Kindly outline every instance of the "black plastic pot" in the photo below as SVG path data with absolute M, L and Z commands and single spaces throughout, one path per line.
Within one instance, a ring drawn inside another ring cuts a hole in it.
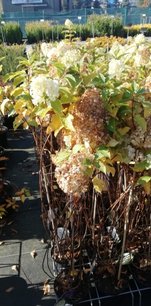
M 85 297 L 86 293 L 88 288 L 87 289 L 86 275 L 84 275 L 83 271 L 77 270 L 78 269 L 74 270 L 64 270 L 59 273 L 54 282 L 54 290 L 58 298 L 63 298 L 66 302 L 74 304 L 78 303 L 79 301 Z
M 8 130 L 6 126 L 2 125 L 1 127 L 0 125 L 0 146 L 4 148 L 7 148 L 7 132 Z

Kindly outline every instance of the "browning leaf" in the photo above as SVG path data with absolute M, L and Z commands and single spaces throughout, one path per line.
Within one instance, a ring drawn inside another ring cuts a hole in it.
M 44 284 L 43 289 L 44 295 L 49 295 L 51 292 L 51 288 L 50 284 L 46 284 L 48 283 Z

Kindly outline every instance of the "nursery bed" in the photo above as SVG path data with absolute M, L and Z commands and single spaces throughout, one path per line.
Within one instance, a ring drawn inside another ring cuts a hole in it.
M 151 285 L 142 282 L 138 282 L 135 278 L 132 273 L 131 267 L 129 266 L 128 265 L 129 275 L 129 280 L 127 285 L 125 289 L 121 289 L 120 293 L 116 294 L 106 294 L 101 291 L 97 283 L 96 279 L 94 279 L 93 273 L 87 278 L 86 287 L 86 292 L 84 296 L 85 297 L 80 298 L 79 301 L 69 301 L 64 298 L 64 296 L 60 297 L 61 298 L 56 297 L 56 302 L 57 300 L 56 306 L 60 305 L 59 301 L 63 300 L 65 304 L 61 304 L 61 305 L 68 306 L 73 306 L 77 305 L 82 306 L 113 306 L 117 305 L 128 306 L 150 306 L 151 294 Z M 61 271 L 63 271 L 63 267 L 61 265 L 57 264 L 53 261 L 53 272 L 56 277 Z M 89 263 L 85 263 L 87 264 L 83 266 L 88 268 Z
M 132 278 L 129 282 L 129 288 L 125 291 L 117 295 L 104 295 L 100 293 L 98 288 L 95 282 L 92 280 L 91 284 L 90 284 L 88 292 L 86 297 L 80 301 L 81 302 L 71 304 L 67 302 L 63 305 L 66 306 L 71 306 L 75 305 L 84 306 L 113 306 L 117 305 L 128 306 L 150 306 L 151 291 L 151 287 L 140 287 L 134 278 Z
M 119 305 L 126 306 L 124 305 L 133 306 L 150 306 L 151 288 L 151 287 L 140 287 L 134 278 L 132 278 L 129 283 L 129 287 L 128 290 L 117 295 L 101 295 L 95 283 L 93 282 L 92 281 L 91 286 L 88 292 L 88 297 L 83 300 L 76 305 L 79 305 L 84 306 L 88 305 L 95 306 L 110 306 Z

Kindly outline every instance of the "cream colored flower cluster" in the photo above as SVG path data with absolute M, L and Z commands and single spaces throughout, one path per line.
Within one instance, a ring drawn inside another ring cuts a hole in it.
M 32 102 L 34 105 L 38 105 L 44 103 L 49 106 L 50 104 L 51 106 L 51 101 L 55 101 L 58 98 L 59 94 L 59 84 L 58 80 L 53 80 L 44 75 L 37 75 L 39 76 L 32 77 L 30 85 L 30 94 L 32 98 Z
M 69 67 L 75 63 L 79 63 L 78 62 L 80 59 L 80 53 L 78 49 L 74 47 L 70 44 L 63 41 L 62 41 L 57 44 L 58 45 L 54 45 L 47 43 L 42 43 L 41 46 L 41 50 L 42 54 L 46 59 L 46 63 L 49 67 L 53 61 L 58 60 L 66 66 L 66 65 Z
M 82 151 L 83 152 L 71 153 L 71 154 L 69 158 L 55 168 L 55 175 L 57 182 L 59 186 L 65 193 L 70 194 L 75 194 L 79 195 L 87 191 L 90 181 L 90 180 L 89 176 L 84 173 L 85 168 L 84 166 L 84 162 L 86 158 L 93 160 L 93 155 L 90 154 L 86 152 Z
M 121 81 L 125 81 L 127 78 L 129 81 L 129 76 L 132 76 L 132 71 L 133 73 L 133 79 L 135 78 L 138 82 L 137 77 L 139 73 L 137 69 L 138 68 L 145 67 L 145 65 L 147 69 L 151 68 L 151 50 L 150 46 L 143 34 L 138 34 L 134 39 L 130 39 L 126 45 L 122 46 L 119 42 L 115 42 L 112 46 L 109 52 L 109 56 L 108 73 L 110 78 L 115 78 Z

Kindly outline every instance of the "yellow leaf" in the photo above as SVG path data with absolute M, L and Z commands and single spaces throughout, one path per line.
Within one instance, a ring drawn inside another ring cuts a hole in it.
M 4 101 L 3 100 L 3 95 L 4 94 L 0 93 L 0 102 Z
M 20 95 L 23 93 L 23 88 L 22 87 L 18 87 L 16 88 L 11 91 L 11 95 L 15 97 L 19 96 Z
M 44 284 L 43 289 L 44 295 L 49 295 L 51 292 L 51 288 L 50 284 Z
M 111 173 L 113 177 L 115 174 L 115 168 L 112 166 L 108 164 L 106 164 L 106 173 Z
M 24 188 L 20 189 L 22 190 L 16 192 L 15 194 L 16 196 L 20 196 L 24 194 Z
M 52 129 L 50 125 L 49 125 L 46 130 L 46 134 L 48 135 L 52 133 Z
M 96 176 L 95 176 L 92 181 L 93 183 L 94 189 L 98 192 L 106 191 L 107 189 L 107 187 L 105 181 L 104 181 Z
M 127 127 L 119 128 L 118 131 L 123 137 L 130 129 L 130 128 L 126 126 Z
M 14 106 L 16 112 L 18 113 L 22 113 L 22 110 L 25 105 L 25 101 L 23 100 L 17 100 L 17 101 Z
M 149 118 L 147 117 L 151 116 L 151 108 L 144 108 L 144 118 Z
M 24 194 L 22 194 L 21 196 L 20 194 L 20 199 L 23 204 L 26 198 Z
M 73 115 L 72 115 L 69 113 L 64 120 L 65 127 L 69 130 L 71 131 L 75 131 L 75 129 L 73 125 L 73 117 L 74 119 Z
M 53 114 L 51 120 L 51 122 L 49 126 L 49 131 L 50 129 L 52 133 L 52 131 L 58 132 L 56 131 L 60 132 L 59 131 L 63 126 L 62 120 L 61 119 L 59 115 L 57 114 Z
M 151 182 L 150 181 L 145 183 L 144 182 L 143 187 L 147 195 L 150 195 L 151 193 Z

